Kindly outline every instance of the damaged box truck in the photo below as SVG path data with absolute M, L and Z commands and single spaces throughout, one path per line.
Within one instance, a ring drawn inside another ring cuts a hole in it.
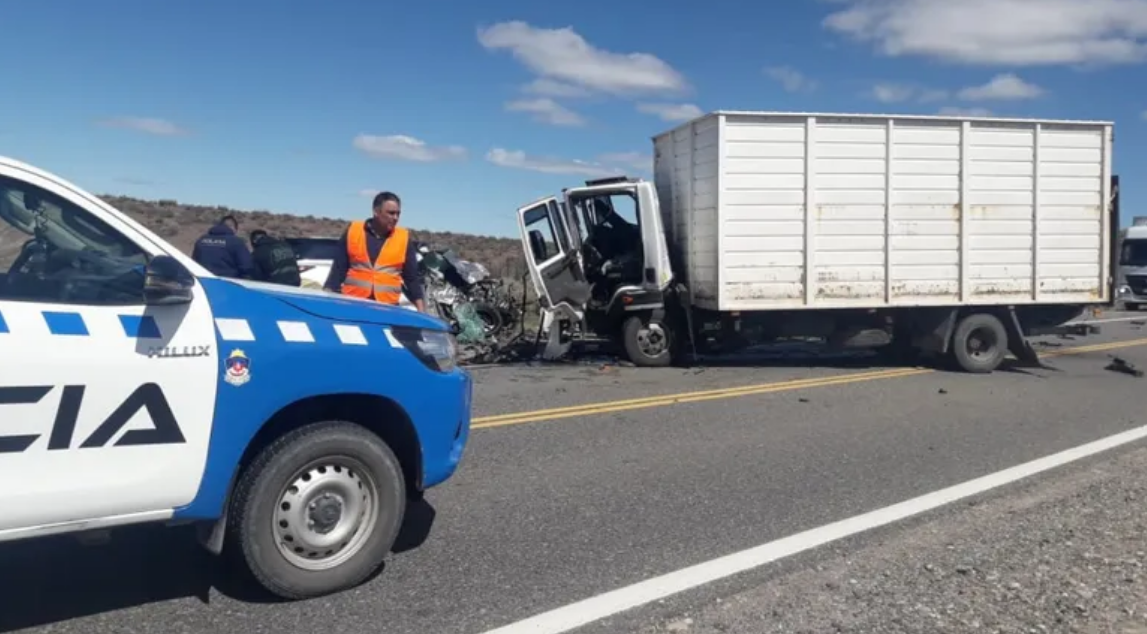
M 724 353 L 785 338 L 815 338 L 835 347 L 882 347 L 903 355 L 931 354 L 949 357 L 966 372 L 991 372 L 1009 351 L 1022 360 L 1036 359 L 1025 337 L 1059 328 L 1093 306 L 1111 304 L 1117 205 L 1112 188 L 1112 123 L 929 116 L 895 116 L 717 111 L 653 137 L 654 181 L 624 177 L 594 180 L 519 208 L 519 224 L 530 274 L 549 328 L 548 355 L 559 355 L 583 337 L 614 339 L 637 366 L 662 366 L 689 355 Z

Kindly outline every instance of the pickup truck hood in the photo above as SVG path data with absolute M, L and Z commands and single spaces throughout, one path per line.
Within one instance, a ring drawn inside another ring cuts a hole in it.
M 350 323 L 415 327 L 436 330 L 448 330 L 449 326 L 441 319 L 409 309 L 384 305 L 372 301 L 338 295 L 319 290 L 237 279 L 227 280 L 251 291 L 272 297 L 306 313 L 328 320 Z

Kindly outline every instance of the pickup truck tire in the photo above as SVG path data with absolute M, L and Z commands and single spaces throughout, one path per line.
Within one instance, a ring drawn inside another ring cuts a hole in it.
M 633 364 L 640 367 L 666 367 L 672 363 L 673 357 L 674 334 L 669 324 L 663 320 L 655 319 L 649 315 L 633 315 L 623 321 L 621 336 L 626 355 Z
M 294 600 L 317 597 L 358 586 L 380 568 L 398 536 L 406 506 L 405 485 L 399 461 L 383 440 L 359 425 L 339 420 L 307 425 L 283 435 L 261 450 L 240 476 L 231 499 L 227 527 L 227 550 L 265 590 L 283 599 Z
M 1008 350 L 1008 335 L 1003 322 L 995 316 L 987 313 L 975 313 L 967 316 L 960 321 L 954 331 L 951 344 L 952 355 L 960 369 L 970 373 L 991 373 L 1003 362 Z
M 495 336 L 501 331 L 504 326 L 504 321 L 501 312 L 494 306 L 488 303 L 480 302 L 473 304 L 476 314 L 482 322 L 484 331 L 487 336 Z

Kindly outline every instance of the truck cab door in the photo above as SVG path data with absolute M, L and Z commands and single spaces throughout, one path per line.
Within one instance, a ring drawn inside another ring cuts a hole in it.
M 518 219 L 529 272 L 537 294 L 544 308 L 551 311 L 564 309 L 580 320 L 591 293 L 590 285 L 586 278 L 576 240 L 556 198 L 550 197 L 518 209 Z
M 571 215 L 580 214 L 588 232 L 592 232 L 597 220 L 589 212 L 584 201 L 597 197 L 613 198 L 624 197 L 634 200 L 642 251 L 644 255 L 642 282 L 642 287 L 664 291 L 674 279 L 658 196 L 653 183 L 643 180 L 623 178 L 609 178 L 596 181 L 587 181 L 586 187 L 570 188 L 565 191 L 566 206 L 571 210 Z M 588 235 L 581 238 L 588 239 Z

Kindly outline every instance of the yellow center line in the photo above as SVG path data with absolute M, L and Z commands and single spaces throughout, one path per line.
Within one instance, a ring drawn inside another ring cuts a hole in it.
M 505 414 L 476 417 L 472 420 L 472 429 L 491 428 L 574 417 L 594 415 L 704 401 L 782 392 L 920 375 L 936 372 L 933 368 L 895 368 L 883 370 L 860 372 L 834 376 L 792 380 L 735 387 L 603 402 Z M 1147 338 L 1074 347 L 1039 354 L 1041 358 L 1055 357 L 1147 345 Z
M 1082 346 L 1073 346 L 1058 350 L 1040 353 L 1040 357 L 1053 357 L 1101 351 L 1147 345 L 1147 338 L 1140 338 L 1140 339 L 1120 341 Z
M 654 402 L 659 403 L 668 398 L 681 398 L 714 395 L 735 394 L 745 390 L 757 389 L 765 386 L 788 385 L 795 388 L 809 384 L 818 384 L 826 380 L 840 377 L 813 377 L 815 378 L 789 380 L 776 383 L 760 384 L 654 396 L 597 403 L 592 403 L 548 409 L 536 410 L 475 418 L 473 422 L 489 422 L 512 418 L 517 418 L 524 415 L 544 415 L 562 413 L 599 408 L 604 406 L 627 405 Z M 883 376 L 891 372 L 904 371 L 904 367 L 882 370 L 840 375 L 854 377 Z

